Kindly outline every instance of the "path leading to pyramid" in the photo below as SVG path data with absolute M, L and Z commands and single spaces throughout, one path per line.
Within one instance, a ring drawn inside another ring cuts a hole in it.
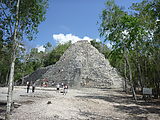
M 160 106 L 147 104 L 144 105 L 140 103 L 135 105 L 130 95 L 127 95 L 120 91 L 109 89 L 104 89 L 86 88 L 77 90 L 73 89 L 69 89 L 68 94 L 66 95 L 61 94 L 63 93 L 56 93 L 55 88 L 37 88 L 35 93 L 28 93 L 27 95 L 25 87 L 15 87 L 14 94 L 14 101 L 21 104 L 21 106 L 17 108 L 13 111 L 11 116 L 13 120 L 151 120 L 149 119 L 155 120 L 159 120 L 160 118 Z M 0 100 L 4 100 L 6 93 L 7 88 L 0 88 Z M 52 102 L 50 103 L 52 104 L 47 104 L 48 101 Z

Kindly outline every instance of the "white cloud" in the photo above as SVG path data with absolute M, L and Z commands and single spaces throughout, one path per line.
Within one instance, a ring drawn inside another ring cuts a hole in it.
M 79 37 L 71 34 L 65 34 L 67 35 L 63 34 L 53 34 L 53 39 L 57 42 L 63 44 L 70 41 L 73 43 L 78 42 L 76 41 L 86 40 L 90 41 L 93 40 L 93 39 L 87 36 L 85 36 L 82 38 Z M 101 40 L 97 39 L 95 40 L 99 41 Z
M 39 53 L 41 51 L 44 52 L 45 50 L 45 49 L 42 44 L 40 47 L 39 44 L 36 48 L 37 48 Z

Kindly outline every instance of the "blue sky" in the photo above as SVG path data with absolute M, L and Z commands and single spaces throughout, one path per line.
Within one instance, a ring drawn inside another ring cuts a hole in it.
M 99 37 L 99 31 L 98 33 L 99 24 L 97 24 L 97 21 L 100 21 L 100 16 L 102 11 L 105 7 L 105 4 L 104 6 L 106 0 L 49 0 L 49 7 L 47 11 L 46 18 L 46 20 L 39 25 L 39 33 L 36 35 L 37 39 L 30 42 L 27 42 L 27 46 L 31 47 L 30 48 L 44 45 L 45 43 L 50 42 L 54 47 L 58 42 L 63 43 L 69 39 L 75 39 L 75 41 L 79 39 L 97 39 L 103 41 L 103 39 Z M 134 2 L 139 2 L 143 0 L 115 0 L 116 4 L 120 6 L 124 6 L 126 11 L 128 11 L 128 7 Z

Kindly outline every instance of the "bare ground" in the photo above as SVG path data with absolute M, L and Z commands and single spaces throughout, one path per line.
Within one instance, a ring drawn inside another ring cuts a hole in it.
M 57 93 L 54 88 L 43 88 L 37 87 L 35 93 L 26 93 L 26 87 L 23 86 L 19 87 L 15 87 L 13 99 L 15 103 L 21 104 L 21 106 L 13 110 L 11 116 L 12 120 L 160 120 L 160 103 L 154 101 L 145 103 L 143 100 L 139 100 L 136 104 L 132 99 L 131 95 L 127 95 L 121 91 L 110 89 L 82 88 L 84 89 L 69 89 L 69 90 L 66 96 L 61 93 Z M 6 101 L 7 89 L 8 88 L 4 87 L 0 89 L 0 101 Z M 4 104 L 0 104 L 0 120 L 4 119 Z M 46 104 L 49 100 L 52 104 Z

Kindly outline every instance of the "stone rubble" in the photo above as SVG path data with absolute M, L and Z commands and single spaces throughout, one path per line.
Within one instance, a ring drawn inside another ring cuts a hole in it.
M 100 52 L 87 41 L 80 41 L 71 45 L 65 52 L 61 57 L 59 61 L 54 65 L 51 65 L 47 67 L 39 69 L 27 77 L 26 76 L 25 81 L 36 81 L 36 84 L 39 85 L 41 84 L 43 80 L 44 80 L 48 81 L 48 85 L 51 86 L 53 82 L 56 83 L 63 83 L 67 84 L 71 87 L 77 87 L 82 85 L 83 86 L 89 87 L 108 88 L 122 88 L 123 86 L 123 78 L 119 75 L 115 68 L 114 68 L 110 65 L 108 60 L 106 60 L 103 54 L 99 53 Z

